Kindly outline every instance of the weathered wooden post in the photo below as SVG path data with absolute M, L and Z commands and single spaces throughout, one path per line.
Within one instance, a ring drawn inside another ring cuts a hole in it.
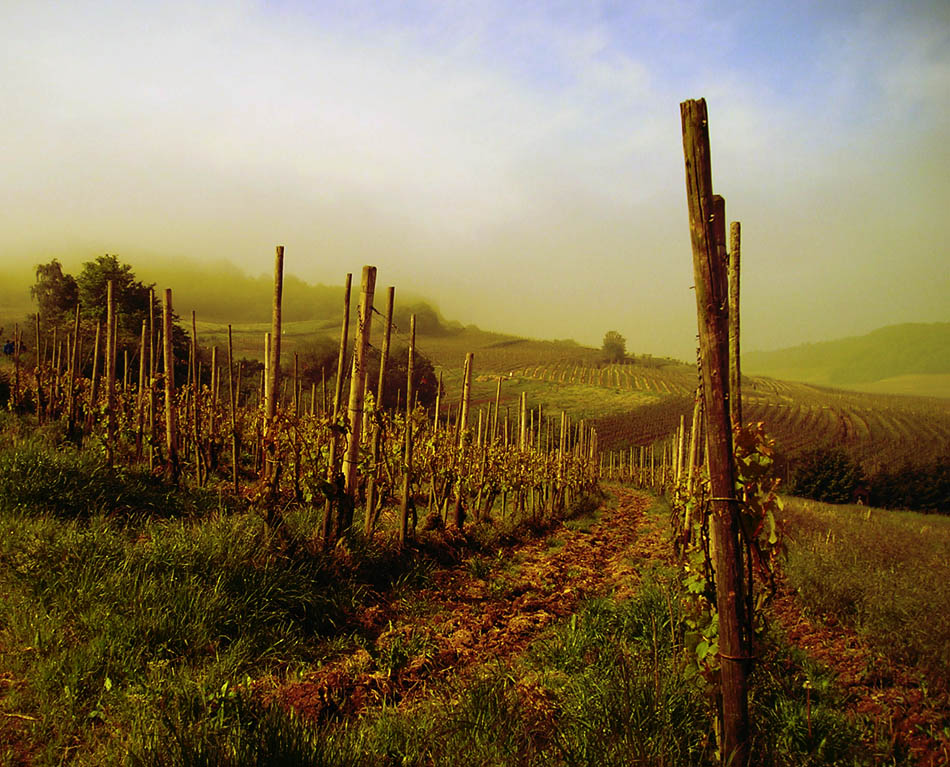
M 273 495 L 277 493 L 279 478 L 279 457 L 277 447 L 276 423 L 277 403 L 279 395 L 281 343 L 283 266 L 284 262 L 284 246 L 276 246 L 275 255 L 274 290 L 272 320 L 272 326 L 268 359 L 268 372 L 265 389 L 264 426 L 265 431 L 263 477 L 269 493 Z
M 41 345 L 41 317 L 38 309 L 35 318 L 35 372 L 36 394 L 36 410 L 38 423 L 42 424 L 45 420 L 45 401 L 43 385 L 43 366 L 45 362 L 45 350 Z
M 408 526 L 410 506 L 412 455 L 413 444 L 412 437 L 412 412 L 414 360 L 416 325 L 416 317 L 413 313 L 410 320 L 410 330 L 408 351 L 407 376 L 406 416 L 404 441 L 404 472 L 400 500 L 399 523 L 399 543 L 404 546 L 408 536 Z
M 337 488 L 338 455 L 339 439 L 337 427 L 340 415 L 343 382 L 348 335 L 352 273 L 346 274 L 343 302 L 343 312 L 333 404 L 331 438 L 330 437 L 327 480 L 331 487 Z M 321 528 L 321 535 L 324 545 L 329 544 L 331 534 L 334 529 L 332 524 L 334 507 L 332 498 L 328 496 L 325 503 L 324 512 Z
M 116 423 L 115 408 L 116 404 L 115 395 L 115 377 L 116 373 L 115 362 L 116 353 L 115 340 L 115 327 L 116 323 L 114 285 L 110 279 L 107 283 L 107 332 L 106 355 L 106 375 L 107 407 L 108 417 L 106 451 L 107 464 L 110 468 L 114 465 L 115 451 Z
M 155 297 L 153 288 L 149 288 L 149 374 L 148 407 L 149 449 L 148 459 L 150 471 L 154 470 L 155 446 L 156 441 L 155 428 L 155 382 L 157 366 L 155 345 L 156 341 L 155 324 Z
M 192 328 L 190 368 L 191 396 L 192 405 L 191 410 L 193 419 L 192 430 L 192 435 L 194 450 L 196 485 L 201 488 L 204 483 L 204 476 L 203 457 L 201 445 L 201 417 L 200 388 L 200 369 L 199 350 L 196 326 L 196 312 L 192 309 Z
M 177 482 L 179 474 L 177 423 L 174 374 L 175 368 L 174 352 L 172 342 L 172 289 L 165 289 L 162 323 L 163 327 L 164 374 L 166 437 L 166 475 Z
M 461 476 L 464 454 L 467 438 L 467 425 L 471 394 L 471 387 L 472 369 L 474 354 L 470 352 L 466 354 L 463 372 L 463 381 L 461 407 L 459 416 L 458 433 L 459 434 L 457 447 L 459 458 L 456 464 L 459 468 L 459 476 L 456 481 L 454 504 L 450 524 L 457 529 L 461 529 L 464 522 L 464 516 L 462 506 L 462 496 L 463 492 Z
M 497 436 L 499 417 L 499 409 L 502 377 L 499 374 L 496 384 L 496 390 L 494 404 L 494 419 L 491 428 L 491 442 L 494 443 Z
M 748 742 L 749 732 L 747 662 L 748 656 L 743 630 L 743 591 L 731 425 L 727 408 L 728 346 L 725 268 L 717 247 L 716 227 L 724 228 L 724 221 L 716 217 L 716 207 L 721 217 L 724 206 L 714 205 L 706 102 L 701 99 L 681 102 L 681 114 L 688 204 L 707 421 L 711 499 L 711 523 L 717 532 L 716 569 L 716 589 L 719 629 L 722 690 L 722 750 L 724 762 L 742 767 L 748 763 Z
M 234 384 L 233 363 L 233 347 L 232 328 L 229 323 L 228 328 L 228 381 L 231 441 L 232 490 L 236 495 L 238 491 L 238 451 L 236 418 L 237 396 Z
M 351 378 L 348 412 L 348 429 L 346 449 L 343 464 L 344 488 L 347 498 L 346 510 L 339 518 L 341 532 L 352 525 L 352 515 L 357 493 L 357 468 L 363 417 L 363 409 L 366 373 L 365 359 L 370 337 L 376 276 L 376 266 L 364 266 L 362 274 L 360 303 L 358 311 L 358 327 Z
M 385 391 L 385 376 L 390 349 L 392 322 L 394 306 L 394 286 L 389 286 L 387 292 L 387 305 L 386 322 L 380 360 L 380 365 L 375 405 L 377 417 L 374 424 L 372 439 L 372 471 L 367 482 L 364 527 L 365 536 L 371 536 L 375 524 L 376 514 L 376 483 L 379 470 L 378 464 L 381 438 L 382 438 L 380 416 L 383 409 L 383 399 Z
M 733 427 L 742 425 L 741 389 L 740 334 L 740 252 L 741 226 L 740 222 L 732 222 L 730 229 L 729 288 L 729 341 L 730 381 L 729 385 L 730 401 L 730 411 Z
M 522 391 L 520 396 L 519 407 L 519 450 L 524 451 L 526 447 L 527 415 L 526 391 Z
M 80 306 L 77 302 L 74 320 L 73 341 L 71 352 L 70 367 L 68 378 L 69 382 L 67 394 L 67 415 L 68 428 L 71 434 L 75 427 L 76 401 L 76 380 L 80 372 L 78 372 L 80 356 L 79 352 L 81 347 L 80 336 Z
M 137 389 L 136 400 L 136 460 L 141 461 L 142 457 L 143 443 L 146 371 L 146 350 L 147 322 L 143 319 L 141 327 Z

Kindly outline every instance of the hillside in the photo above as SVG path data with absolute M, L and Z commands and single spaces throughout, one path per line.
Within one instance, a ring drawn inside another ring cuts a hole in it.
M 950 323 L 908 323 L 884 327 L 865 335 L 771 351 L 743 354 L 743 368 L 746 373 L 817 384 L 857 389 L 879 393 L 900 393 L 950 397 Z

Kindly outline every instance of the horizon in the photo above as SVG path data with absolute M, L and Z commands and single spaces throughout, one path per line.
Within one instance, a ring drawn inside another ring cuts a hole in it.
M 186 258 L 205 265 L 226 260 L 251 277 L 271 274 L 274 245 L 286 246 L 286 272 L 312 284 L 341 285 L 345 274 L 376 264 L 381 284 L 432 302 L 446 318 L 491 331 L 598 346 L 606 330 L 620 331 L 630 352 L 693 359 L 696 322 L 678 103 L 703 96 L 709 105 L 714 184 L 726 200 L 728 220 L 742 222 L 742 350 L 772 350 L 860 335 L 893 324 L 946 322 L 950 277 L 946 264 L 950 106 L 950 6 L 937 2 L 901 7 L 887 2 L 798 5 L 680 2 L 548 7 L 542 4 L 218 2 L 196 8 L 182 2 L 118 7 L 96 2 L 24 4 L 5 13 L 2 95 L 9 115 L 0 128 L 7 172 L 0 203 L 0 263 L 10 276 L 57 257 L 70 272 L 102 253 L 114 253 L 148 282 L 148 269 Z

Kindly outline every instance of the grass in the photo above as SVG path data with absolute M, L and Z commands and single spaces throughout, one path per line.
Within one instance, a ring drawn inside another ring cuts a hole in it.
M 0 603 L 0 645 L 4 664 L 25 684 L 4 706 L 39 719 L 44 749 L 40 763 L 54 763 L 73 740 L 86 738 L 86 727 L 102 722 L 101 737 L 108 741 L 116 725 L 121 731 L 140 719 L 156 717 L 166 701 L 202 696 L 228 682 L 302 664 L 315 657 L 317 639 L 332 631 L 358 596 L 352 584 L 336 581 L 326 562 L 306 557 L 284 557 L 260 544 L 266 533 L 259 518 L 247 513 L 203 520 L 153 521 L 133 527 L 97 514 L 84 522 L 7 513 L 0 527 L 0 570 L 4 596 Z
M 711 700 L 684 655 L 682 589 L 676 572 L 655 570 L 632 600 L 598 599 L 553 627 L 510 664 L 465 670 L 413 706 L 378 709 L 362 717 L 313 725 L 265 699 L 265 691 L 341 651 L 363 648 L 379 673 L 393 677 L 436 649 L 428 632 L 394 624 L 379 636 L 362 636 L 351 617 L 384 593 L 394 603 L 418 600 L 418 588 L 431 586 L 431 559 L 398 556 L 391 550 L 355 538 L 347 550 L 323 555 L 296 544 L 316 521 L 302 511 L 288 516 L 288 532 L 278 537 L 256 513 L 211 494 L 172 491 L 135 472 L 107 472 L 95 456 L 78 454 L 51 432 L 0 450 L 0 710 L 0 763 L 28 757 L 31 764 L 179 766 L 190 765 L 570 765 L 593 764 L 708 765 L 715 762 Z M 818 673 L 776 650 L 776 660 L 754 678 L 753 705 L 757 713 L 756 752 L 762 765 L 862 764 L 855 728 L 842 719 L 834 693 Z M 457 559 L 462 570 L 502 593 L 518 563 L 497 553 L 528 532 L 507 519 L 510 529 L 477 533 Z M 599 499 L 583 499 L 569 523 L 581 528 L 596 516 Z M 806 703 L 801 682 L 806 678 L 816 690 Z
M 140 740 L 133 764 L 167 767 L 189 764 L 444 765 L 652 765 L 698 766 L 716 764 L 709 700 L 683 660 L 679 585 L 670 573 L 657 573 L 631 601 L 593 600 L 579 613 L 559 623 L 512 665 L 489 666 L 465 682 L 460 678 L 443 685 L 421 704 L 402 710 L 389 707 L 358 720 L 313 729 L 289 712 L 250 701 L 239 693 L 219 692 L 209 701 L 196 700 L 175 709 L 147 739 Z M 839 703 L 821 676 L 796 664 L 791 655 L 776 653 L 771 673 L 757 676 L 752 703 L 763 725 L 756 731 L 754 751 L 758 765 L 849 765 L 870 763 L 860 747 L 857 730 L 835 708 Z M 813 678 L 815 691 L 807 704 L 800 681 Z
M 888 661 L 917 667 L 930 683 L 950 692 L 950 622 L 934 617 L 950 615 L 950 517 L 904 512 L 892 512 L 858 506 L 835 506 L 790 498 L 785 507 L 784 520 L 788 541 L 787 577 L 808 611 L 817 616 L 832 616 L 855 628 L 876 652 Z

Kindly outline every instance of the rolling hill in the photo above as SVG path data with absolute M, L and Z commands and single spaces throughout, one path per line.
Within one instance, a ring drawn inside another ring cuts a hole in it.
M 908 323 L 884 327 L 862 336 L 804 345 L 773 351 L 744 353 L 743 358 L 743 373 L 877 393 L 895 393 L 950 397 L 950 323 Z

